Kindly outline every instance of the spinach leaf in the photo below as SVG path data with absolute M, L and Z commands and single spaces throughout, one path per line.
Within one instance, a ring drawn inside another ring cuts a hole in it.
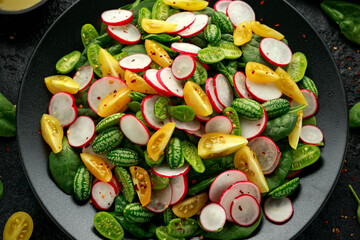
M 134 45 L 129 45 L 123 48 L 122 51 L 125 52 L 129 55 L 140 53 L 145 54 L 147 54 L 145 47 L 143 44 L 136 44 Z
M 273 141 L 277 141 L 288 136 L 292 131 L 294 128 L 296 124 L 297 118 L 297 113 L 293 112 L 294 113 L 287 113 L 281 116 L 271 120 L 267 122 L 267 124 L 263 133 L 263 135 L 270 137 Z
M 223 74 L 229 81 L 229 82 L 232 86 L 234 85 L 233 80 L 233 76 L 235 73 L 233 74 L 229 72 L 229 69 L 225 66 L 223 62 L 219 62 L 212 64 L 215 66 L 216 70 Z M 231 69 L 230 71 L 233 72 Z
M 358 102 L 350 109 L 349 114 L 349 126 L 352 128 L 359 127 L 360 125 L 360 102 Z
M 1 180 L 0 181 L 0 201 L 3 195 L 3 184 Z
M 342 33 L 350 40 L 360 45 L 360 6 L 359 4 L 343 1 L 326 0 L 320 4 L 323 11 L 339 25 Z
M 182 39 L 181 38 L 180 36 L 173 36 L 163 33 L 161 34 L 149 34 L 142 37 L 143 40 L 148 39 L 150 39 L 155 40 L 155 41 L 164 43 L 175 42 Z
M 63 147 L 61 151 L 58 153 L 51 152 L 49 158 L 49 168 L 52 175 L 55 181 L 62 190 L 67 194 L 72 194 L 74 190 L 74 180 L 77 170 L 82 163 L 79 156 L 69 145 L 66 137 L 64 137 L 62 142 Z
M 293 160 L 293 158 L 292 151 L 284 151 L 286 152 L 282 152 L 281 158 L 278 166 L 274 172 L 269 175 L 267 175 L 266 180 L 268 184 L 269 188 L 269 192 L 270 192 L 281 185 L 284 181 L 291 167 Z
M 139 10 L 144 7 L 150 9 L 152 9 L 154 4 L 155 4 L 156 0 L 150 0 L 138 1 L 138 0 L 134 2 L 132 6 L 129 10 L 132 10 L 133 14 L 133 20 L 132 22 L 135 26 L 138 21 Z
M 11 137 L 15 136 L 16 130 L 16 110 L 13 104 L 10 103 L 0 92 L 0 137 Z

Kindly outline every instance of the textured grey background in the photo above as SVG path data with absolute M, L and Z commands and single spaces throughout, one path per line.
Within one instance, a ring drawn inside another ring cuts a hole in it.
M 30 13 L 19 16 L 8 16 L 0 15 L 0 90 L 12 103 L 16 104 L 19 89 L 26 66 L 36 46 L 46 31 L 58 16 L 76 0 L 50 0 L 41 7 Z M 357 157 L 360 151 L 360 128 L 350 130 L 349 143 L 342 173 L 333 193 L 320 213 L 304 232 L 297 239 L 360 239 L 360 228 L 355 217 L 357 205 L 348 188 L 350 183 L 360 195 L 360 168 Z M 31 239 L 68 239 L 66 235 L 53 223 L 42 209 L 33 194 L 24 174 L 21 164 L 15 138 L 0 138 L 0 178 L 4 185 L 4 195 L 0 203 L 0 236 L 2 236 L 3 229 L 6 221 L 11 214 L 17 211 L 24 211 L 29 213 L 34 221 L 34 231 Z M 343 80 L 348 100 L 348 109 L 360 100 L 360 46 L 350 42 L 341 34 L 337 25 L 324 15 L 319 6 L 320 1 L 312 0 L 288 0 L 314 27 L 320 34 L 326 43 L 339 67 Z

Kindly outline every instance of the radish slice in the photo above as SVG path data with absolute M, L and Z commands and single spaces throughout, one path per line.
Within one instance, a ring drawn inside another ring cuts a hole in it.
M 267 123 L 267 117 L 265 109 L 263 109 L 264 113 L 263 117 L 261 119 L 253 121 L 241 118 L 240 119 L 241 132 L 241 136 L 242 136 L 250 140 L 255 137 L 261 134 L 264 130 Z
M 305 143 L 313 145 L 317 145 L 321 143 L 323 141 L 324 137 L 322 132 L 317 126 L 313 125 L 303 125 L 300 134 L 300 139 Z
M 202 49 L 201 48 L 193 44 L 189 43 L 177 42 L 175 42 L 171 44 L 171 49 L 179 52 L 183 54 L 189 54 L 195 56 L 197 56 L 198 51 Z
M 170 184 L 173 191 L 172 192 L 172 198 L 170 204 L 170 205 L 174 205 L 178 203 L 182 200 L 183 200 L 186 195 L 188 189 L 188 185 L 187 176 L 185 175 L 179 175 L 181 176 L 173 177 L 169 178 L 169 184 Z
M 215 116 L 208 121 L 205 126 L 205 133 L 222 133 L 229 134 L 231 133 L 233 129 L 233 125 L 231 121 L 228 117 L 224 116 Z
M 162 86 L 158 80 L 157 75 L 158 70 L 154 69 L 148 69 L 144 74 L 143 76 L 145 81 L 161 95 L 168 97 L 173 96 L 173 94 L 171 93 Z
M 239 196 L 235 198 L 231 204 L 230 210 L 231 218 L 239 225 L 245 227 L 250 226 L 256 222 L 260 215 L 260 208 L 259 204 L 254 197 L 250 195 L 245 194 Z
M 119 61 L 119 63 L 120 67 L 126 70 L 129 70 L 133 72 L 140 72 L 144 71 L 149 68 L 150 65 L 152 60 L 151 59 L 148 55 L 144 54 L 132 54 L 132 55 L 125 57 Z
M 208 97 L 210 101 L 212 106 L 216 112 L 221 113 L 224 109 L 224 108 L 219 102 L 216 97 L 214 88 L 213 79 L 214 78 L 208 78 L 205 84 L 205 89 Z
M 233 24 L 235 26 L 236 26 L 245 21 L 246 21 L 250 24 L 250 20 L 255 20 L 255 13 L 251 7 L 251 6 L 246 3 L 242 1 L 234 1 L 229 4 L 227 8 L 226 13 Z
M 91 109 L 96 113 L 97 113 L 97 109 L 102 99 L 111 94 L 115 92 L 113 91 L 118 91 L 123 88 L 127 88 L 127 84 L 120 79 L 115 77 L 106 76 L 94 82 L 90 87 L 87 96 L 88 103 Z
M 119 123 L 120 128 L 124 135 L 132 142 L 136 144 L 142 145 L 146 145 L 150 138 L 150 134 L 148 128 L 137 118 L 134 115 L 128 114 L 121 116 Z
M 170 184 L 168 184 L 168 186 L 164 189 L 157 190 L 153 189 L 152 188 L 151 194 L 151 198 L 149 203 L 144 207 L 151 211 L 156 213 L 160 213 L 165 211 L 168 207 L 170 204 L 172 198 L 173 192 L 172 188 Z
M 106 210 L 110 208 L 114 201 L 116 196 L 117 196 L 114 184 L 110 182 L 108 183 L 100 181 L 98 181 L 93 185 L 91 193 L 92 201 L 94 205 L 94 207 L 100 210 Z
M 222 74 L 217 74 L 214 78 L 213 82 L 214 86 L 214 89 L 216 97 L 219 102 L 224 108 L 229 107 L 230 107 L 234 99 L 233 94 L 232 88 L 230 84 L 228 79 Z
M 303 119 L 310 118 L 308 117 L 314 116 L 318 109 L 318 101 L 315 94 L 312 92 L 306 89 L 301 89 L 301 91 L 306 100 L 308 104 L 304 110 L 303 111 Z M 290 101 L 290 106 L 293 107 L 299 106 L 300 104 L 296 101 L 292 99 Z
M 110 181 L 115 187 L 115 194 L 117 195 L 119 194 L 121 190 L 121 186 L 119 182 L 114 175 L 113 176 Z
M 154 113 L 154 108 L 156 101 L 162 96 L 158 95 L 149 95 L 142 100 L 141 107 L 141 111 L 144 118 L 144 119 L 149 126 L 154 129 L 157 130 L 159 129 L 169 122 L 170 122 L 170 119 L 169 118 L 161 119 L 157 118 Z
M 101 15 L 102 21 L 107 25 L 116 26 L 125 25 L 131 23 L 133 19 L 133 15 L 132 11 L 125 10 L 121 9 L 112 9 L 114 10 L 110 10 L 104 11 Z
M 178 97 L 182 97 L 184 96 L 183 91 L 184 86 L 184 82 L 179 80 L 174 76 L 170 67 L 165 67 L 158 71 L 156 75 L 158 80 L 163 87 L 169 92 Z
M 178 55 L 174 60 L 171 69 L 174 76 L 179 80 L 184 80 L 190 78 L 194 73 L 196 69 L 196 64 L 194 59 L 189 55 Z
M 302 169 L 298 170 L 290 170 L 287 175 L 286 178 L 293 178 L 298 175 L 301 171 Z
M 231 222 L 233 222 L 230 211 L 232 201 L 237 197 L 241 195 L 246 194 L 253 196 L 260 205 L 261 198 L 261 194 L 259 189 L 256 184 L 253 183 L 248 181 L 247 182 L 241 181 L 233 184 L 224 191 L 219 200 L 219 204 L 224 207 L 225 210 L 227 214 L 227 220 Z
M 201 123 L 196 119 L 194 119 L 191 121 L 187 122 L 183 122 L 179 121 L 176 119 L 172 117 L 170 117 L 170 121 L 176 123 L 176 128 L 182 130 L 193 132 L 199 131 L 201 127 Z
M 78 110 L 76 104 L 75 98 L 71 94 L 63 92 L 59 92 L 54 95 L 53 96 L 50 101 L 48 109 L 49 114 L 59 120 L 60 123 L 62 127 L 65 127 L 71 125 L 76 119 L 78 115 Z
M 209 197 L 210 201 L 218 203 L 223 192 L 229 187 L 233 184 L 240 181 L 248 181 L 246 174 L 240 171 L 236 170 L 229 170 L 222 173 L 215 178 L 210 187 L 209 192 Z
M 166 23 L 167 22 L 173 23 L 177 25 L 175 29 L 172 31 L 167 33 L 172 34 L 176 34 L 183 31 L 184 30 L 188 27 L 193 24 L 196 18 L 195 14 L 191 12 L 181 12 L 172 15 L 166 19 Z
M 201 32 L 206 26 L 208 22 L 209 18 L 207 15 L 203 14 L 197 14 L 194 22 L 189 26 L 182 31 L 177 34 L 184 38 L 191 37 Z
M 116 166 L 111 162 L 108 160 L 107 155 L 108 154 L 97 154 L 93 151 L 92 146 L 93 141 L 92 140 L 89 144 L 85 145 L 82 149 L 82 153 L 88 153 L 96 156 L 100 158 L 112 169 Z
M 186 130 L 184 131 L 187 133 L 195 136 L 200 138 L 204 136 L 205 134 L 204 127 L 202 124 L 200 130 L 194 132 Z
M 93 138 L 95 135 L 95 126 L 94 122 L 90 117 L 86 116 L 79 116 L 73 124 L 69 126 L 68 130 L 67 131 L 67 136 L 69 145 L 73 147 L 82 147 L 91 142 Z
M 196 62 L 200 63 L 208 72 L 209 68 L 209 64 L 208 66 L 207 64 L 200 61 L 196 56 L 192 56 Z
M 260 83 L 254 82 L 246 78 L 245 83 L 247 89 L 253 98 L 259 102 L 265 102 L 274 99 L 280 98 L 282 95 L 282 93 L 278 88 L 274 82 L 266 83 Z
M 248 91 L 245 84 L 246 80 L 246 77 L 244 73 L 240 71 L 234 74 L 233 81 L 236 92 L 238 93 L 241 98 L 243 98 L 254 99 Z
M 186 162 L 182 167 L 175 169 L 170 169 L 170 167 L 166 164 L 168 163 L 164 163 L 159 166 L 153 167 L 151 169 L 153 173 L 159 176 L 164 177 L 175 177 L 186 174 L 190 169 L 190 165 Z
M 259 136 L 255 138 L 254 138 L 250 141 L 249 141 L 248 145 L 255 153 L 259 162 L 261 167 L 264 174 L 268 174 L 272 173 L 275 169 L 278 163 L 278 156 L 280 152 L 280 151 L 277 145 L 269 138 L 265 136 Z
M 226 12 L 228 5 L 233 1 L 229 0 L 223 0 L 216 2 L 214 5 L 215 12 L 216 11 L 220 11 L 224 13 L 226 13 Z
M 225 225 L 226 221 L 226 212 L 224 208 L 220 205 L 216 203 L 210 203 L 203 208 L 200 213 L 199 218 L 200 223 L 203 229 L 210 232 L 215 232 L 222 228 Z
M 271 221 L 275 222 L 276 223 L 283 223 L 290 219 L 292 217 L 294 209 L 292 203 L 290 199 L 286 197 L 285 197 L 277 199 L 271 198 L 267 199 L 264 204 L 264 213 L 266 217 L 267 218 Z
M 273 38 L 264 38 L 260 43 L 259 48 L 261 55 L 270 63 L 277 66 L 285 66 L 289 64 L 291 62 L 292 58 L 292 52 L 290 48 L 283 42 Z
M 94 71 L 92 67 L 90 65 L 86 65 L 79 68 L 77 72 L 75 74 L 73 78 L 74 81 L 79 84 L 79 91 L 81 91 L 88 87 L 92 80 L 94 75 Z
M 137 27 L 131 24 L 126 24 L 128 25 L 118 26 L 108 26 L 107 29 L 108 34 L 113 38 L 121 43 L 125 44 L 130 45 L 138 43 L 141 39 L 141 34 Z
M 197 114 L 196 113 L 195 118 L 202 122 L 206 122 L 208 121 L 213 117 L 209 116 L 201 116 Z

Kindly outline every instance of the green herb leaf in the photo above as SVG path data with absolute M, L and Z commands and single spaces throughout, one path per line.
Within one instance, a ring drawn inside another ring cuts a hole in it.
M 360 125 L 360 102 L 358 102 L 350 109 L 349 116 L 349 126 L 352 128 L 359 127 Z
M 16 130 L 16 110 L 13 104 L 10 103 L 0 92 L 0 137 L 11 137 L 15 136 Z

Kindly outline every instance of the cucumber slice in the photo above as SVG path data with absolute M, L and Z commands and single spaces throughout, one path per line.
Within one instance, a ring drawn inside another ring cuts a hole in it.
M 192 167 L 195 171 L 199 173 L 203 173 L 205 171 L 205 167 L 201 158 L 198 154 L 198 151 L 196 146 L 190 142 L 185 140 L 181 142 L 183 147 L 182 149 L 184 158 Z
M 112 215 L 106 212 L 98 212 L 94 217 L 94 225 L 96 229 L 100 234 L 109 239 L 114 240 L 120 240 L 124 238 L 124 231 L 122 227 L 116 220 Z
M 66 74 L 72 71 L 77 65 L 80 59 L 81 55 L 82 54 L 78 51 L 74 51 L 62 57 L 56 64 L 56 69 L 58 73 L 62 74 Z
M 216 63 L 222 61 L 225 57 L 225 55 L 221 48 L 215 47 L 206 47 L 208 48 L 204 48 L 198 51 L 198 55 L 199 60 L 207 64 L 211 64 Z

